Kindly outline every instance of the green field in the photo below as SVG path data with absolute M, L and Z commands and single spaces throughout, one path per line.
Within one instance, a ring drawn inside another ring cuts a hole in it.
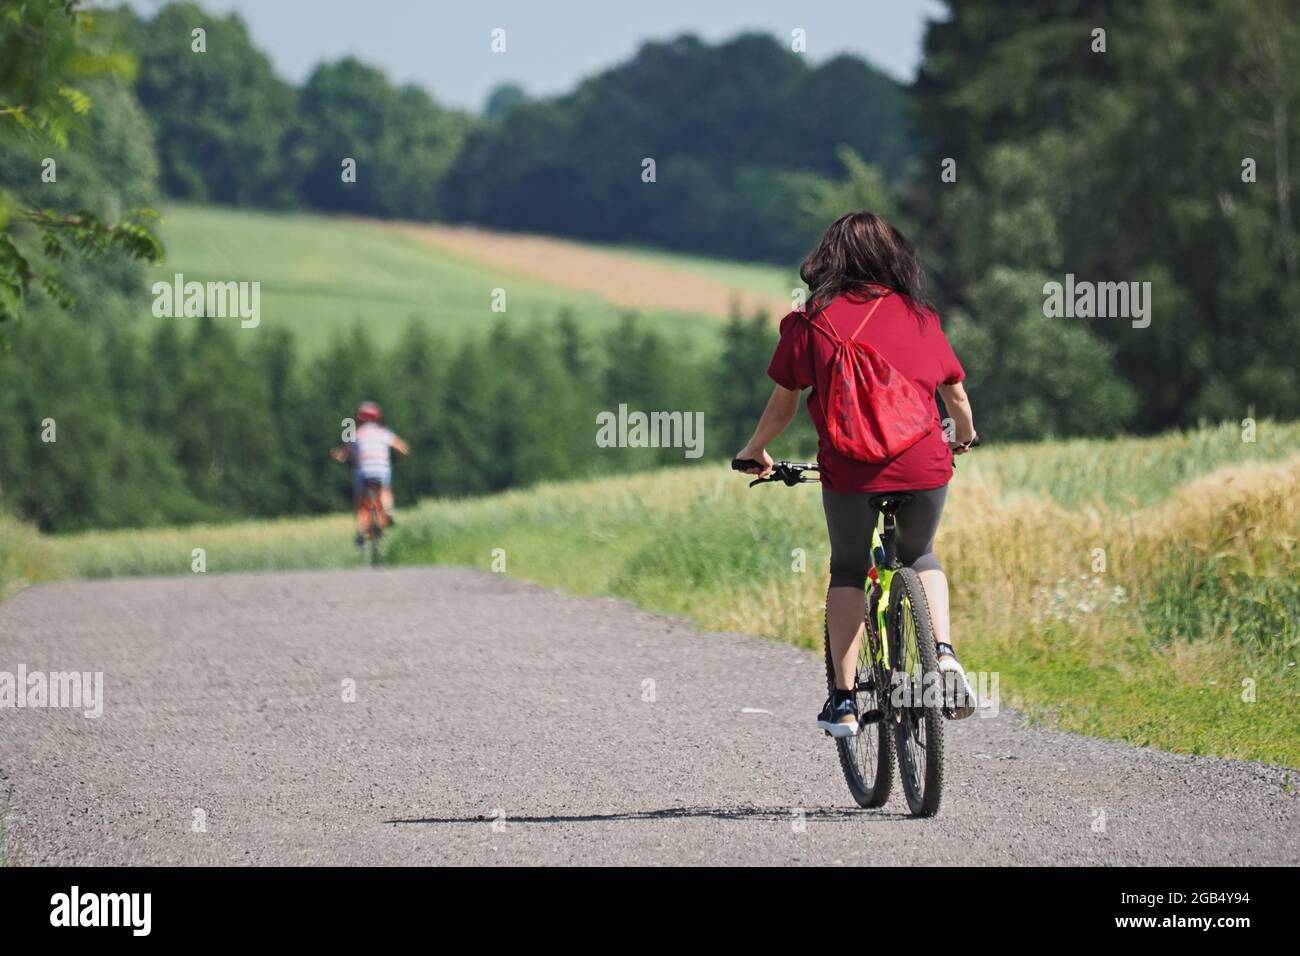
M 961 460 L 938 547 L 954 584 L 954 634 L 968 669 L 999 673 L 1002 700 L 1047 725 L 1183 752 L 1224 755 L 1300 766 L 1300 454 L 1300 425 L 1263 422 L 1252 444 L 1232 425 L 1148 438 L 989 447 Z M 811 648 L 819 646 L 826 553 L 824 525 L 815 489 L 766 487 L 751 491 L 723 466 L 705 466 L 546 486 L 477 499 L 428 501 L 409 511 L 389 541 L 392 561 L 490 567 L 497 548 L 504 552 L 506 574 L 582 594 L 610 594 L 689 618 L 706 628 L 762 634 Z M 209 572 L 353 564 L 347 516 L 223 526 L 89 534 L 25 542 L 23 554 L 40 554 L 39 577 L 190 573 L 192 548 L 204 548 Z M 806 571 L 795 570 L 795 548 L 806 553 Z
M 491 310 L 493 288 L 507 289 L 507 317 L 524 323 L 553 318 L 563 308 L 569 308 L 579 322 L 591 329 L 612 328 L 624 311 L 590 294 L 517 276 L 462 259 L 362 220 L 298 213 L 277 213 L 180 204 L 165 208 L 160 231 L 167 253 L 166 263 L 151 270 L 148 282 L 169 281 L 179 272 L 189 281 L 259 281 L 261 285 L 261 322 L 257 329 L 244 330 L 251 335 L 261 329 L 288 328 L 309 351 L 322 347 L 333 333 L 361 324 L 379 345 L 391 345 L 410 318 L 420 318 L 450 339 L 486 327 L 502 315 Z M 663 333 L 697 345 L 716 341 L 717 319 L 702 315 L 644 310 Z M 762 267 L 731 266 L 735 278 L 758 281 L 764 274 Z M 689 257 L 673 257 L 672 263 L 683 268 L 716 269 L 714 263 L 693 264 Z
M 603 246 L 598 248 L 615 248 L 628 258 L 660 265 L 774 298 L 791 298 L 793 289 L 804 288 L 796 269 L 758 263 L 744 263 L 636 246 L 620 247 Z

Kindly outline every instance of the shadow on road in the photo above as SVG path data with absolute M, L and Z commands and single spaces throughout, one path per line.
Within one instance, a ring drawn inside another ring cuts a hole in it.
M 507 815 L 499 818 L 508 823 L 535 823 L 539 824 L 601 822 L 703 818 L 730 820 L 793 821 L 800 812 L 804 821 L 850 821 L 906 819 L 910 816 L 904 812 L 865 811 L 858 809 L 836 808 L 773 808 L 751 807 L 719 808 L 715 807 L 676 807 L 665 809 L 594 814 L 551 815 L 539 816 Z M 464 817 L 436 817 L 385 820 L 385 824 L 478 824 L 494 822 L 499 817 L 480 815 Z

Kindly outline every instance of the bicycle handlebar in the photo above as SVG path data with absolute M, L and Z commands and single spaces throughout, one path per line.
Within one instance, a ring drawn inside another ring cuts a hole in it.
M 802 477 L 805 471 L 817 471 L 818 467 L 815 463 L 783 461 L 775 463 L 769 475 L 757 478 L 749 483 L 749 488 L 759 484 L 779 481 L 789 486 L 801 483 L 814 482 L 820 479 Z M 750 468 L 763 468 L 762 463 L 755 460 L 745 459 L 734 459 L 731 464 L 732 470 L 741 471 Z
M 800 483 L 817 482 L 820 478 L 805 478 L 804 471 L 819 471 L 818 465 L 813 463 L 782 460 L 774 463 L 773 469 L 767 476 L 759 477 L 749 483 L 751 488 L 759 483 L 780 482 L 790 486 Z M 734 471 L 741 471 L 763 467 L 761 462 L 750 459 L 732 459 L 731 466 Z M 965 446 L 969 449 L 978 447 L 981 442 L 978 434 Z

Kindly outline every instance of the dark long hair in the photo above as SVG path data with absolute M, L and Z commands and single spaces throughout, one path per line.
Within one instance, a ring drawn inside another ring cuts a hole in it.
M 926 289 L 925 275 L 914 249 L 905 236 L 880 215 L 867 211 L 845 214 L 831 224 L 817 245 L 802 262 L 799 275 L 809 289 L 808 310 L 823 309 L 837 296 L 846 295 L 867 299 L 876 297 L 880 291 L 868 288 L 873 285 L 883 286 L 906 297 L 915 307 L 933 311 Z

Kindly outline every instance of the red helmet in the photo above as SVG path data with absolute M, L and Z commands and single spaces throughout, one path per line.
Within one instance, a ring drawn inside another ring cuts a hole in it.
M 359 404 L 356 414 L 356 420 L 358 424 L 369 422 L 380 422 L 382 419 L 382 412 L 379 405 L 370 401 L 364 401 Z

